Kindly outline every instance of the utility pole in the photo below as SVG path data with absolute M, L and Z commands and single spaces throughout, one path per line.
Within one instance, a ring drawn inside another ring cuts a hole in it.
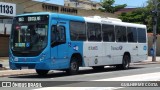
M 157 34 L 157 16 L 158 14 L 157 13 L 158 13 L 158 9 L 157 9 L 158 4 L 160 4 L 157 2 L 157 0 L 153 0 L 153 4 L 155 7 L 154 7 L 154 10 L 153 13 L 155 14 L 153 15 L 153 23 L 155 23 L 153 24 L 153 44 L 152 44 L 152 48 L 153 48 L 152 62 L 155 62 L 156 61 L 156 45 L 157 45 L 157 37 L 156 34 Z M 157 3 L 158 3 L 158 4 Z

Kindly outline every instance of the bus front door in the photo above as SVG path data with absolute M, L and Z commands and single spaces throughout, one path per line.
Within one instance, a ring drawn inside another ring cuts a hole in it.
M 68 47 L 66 43 L 66 25 L 60 24 L 56 25 L 52 25 L 51 32 L 51 59 L 54 65 L 55 65 L 57 66 L 53 68 L 60 69 L 64 69 L 68 67 L 68 58 L 67 60 L 68 56 Z

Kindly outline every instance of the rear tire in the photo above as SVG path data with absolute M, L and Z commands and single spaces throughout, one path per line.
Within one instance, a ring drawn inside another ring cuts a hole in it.
M 48 74 L 49 70 L 42 70 L 36 69 L 36 73 L 40 76 L 44 76 Z
M 129 69 L 130 65 L 130 59 L 129 55 L 125 54 L 123 57 L 122 64 L 118 65 L 116 65 L 117 70 L 118 69 L 121 69 L 126 70 L 124 69 Z
M 78 58 L 74 57 L 72 57 L 71 60 L 69 69 L 66 70 L 67 74 L 72 75 L 74 75 L 78 73 L 79 69 L 79 67 Z

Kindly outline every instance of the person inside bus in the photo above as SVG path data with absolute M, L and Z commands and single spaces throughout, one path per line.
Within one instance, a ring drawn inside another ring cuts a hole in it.
M 113 36 L 111 32 L 109 32 L 108 35 L 108 40 L 109 42 L 113 41 Z
M 102 37 L 101 39 L 101 33 L 97 28 L 96 32 L 97 30 L 96 34 L 97 33 L 96 41 L 101 41 Z
M 36 32 L 36 27 L 34 25 L 31 25 L 27 28 L 30 30 L 30 34 L 31 38 L 30 36 L 31 40 L 31 44 L 36 44 L 38 42 L 38 38 L 39 36 Z
M 93 31 L 91 31 L 90 34 L 89 40 L 92 41 L 96 40 L 96 36 L 95 36 Z
M 51 43 L 58 41 L 58 36 L 57 38 L 58 31 L 56 26 L 52 26 L 51 31 Z

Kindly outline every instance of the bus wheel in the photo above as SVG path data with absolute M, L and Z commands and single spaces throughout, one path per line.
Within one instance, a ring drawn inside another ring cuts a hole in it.
M 78 58 L 74 57 L 72 57 L 71 60 L 69 69 L 66 70 L 67 73 L 71 75 L 77 74 L 78 73 L 79 67 Z
M 117 65 L 116 67 L 117 69 L 121 69 L 126 70 L 124 69 L 129 69 L 130 65 L 130 59 L 129 55 L 125 54 L 123 57 L 123 60 L 121 65 Z
M 104 66 L 93 66 L 93 68 L 92 66 L 93 70 L 94 70 L 98 71 L 101 70 L 99 71 L 104 70 Z
M 40 76 L 44 76 L 48 74 L 47 73 L 50 71 L 48 70 L 42 70 L 36 69 L 36 73 Z

